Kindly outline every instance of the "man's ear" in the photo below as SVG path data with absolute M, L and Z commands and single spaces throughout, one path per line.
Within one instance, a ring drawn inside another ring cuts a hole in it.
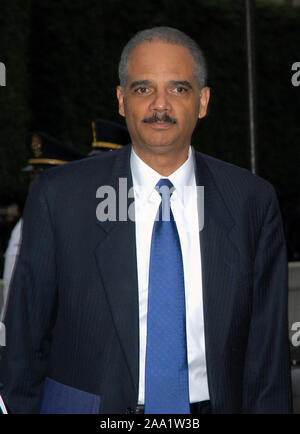
M 119 114 L 124 117 L 125 117 L 124 103 L 123 88 L 121 86 L 117 86 L 117 96 L 119 104 Z
M 200 99 L 199 116 L 198 116 L 200 119 L 205 117 L 207 113 L 208 106 L 210 98 L 210 88 L 208 87 L 203 87 L 201 90 Z

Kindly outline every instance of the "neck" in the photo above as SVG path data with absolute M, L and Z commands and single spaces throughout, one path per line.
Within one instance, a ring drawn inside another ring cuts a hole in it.
M 188 158 L 189 148 L 181 150 L 183 151 L 175 154 L 168 154 L 170 153 L 162 154 L 154 153 L 152 154 L 144 153 L 134 147 L 136 153 L 144 162 L 146 164 L 161 175 L 167 177 L 174 173 L 177 169 L 183 165 Z

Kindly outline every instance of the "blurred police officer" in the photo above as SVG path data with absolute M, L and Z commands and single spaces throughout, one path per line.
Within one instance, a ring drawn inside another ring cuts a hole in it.
M 28 148 L 30 156 L 28 163 L 28 165 L 21 170 L 29 174 L 31 183 L 35 177 L 41 172 L 50 168 L 65 164 L 71 161 L 80 159 L 86 156 L 75 149 L 66 145 L 54 138 L 42 132 L 37 131 L 29 134 L 26 140 L 26 147 Z M 19 251 L 21 240 L 22 218 L 20 218 L 12 231 L 5 254 L 4 270 L 3 275 L 3 303 L 1 317 L 5 316 L 4 315 L 9 286 L 16 261 Z
M 126 127 L 116 122 L 106 120 L 102 119 L 98 119 L 92 122 L 93 139 L 92 146 L 92 151 L 88 154 L 91 156 L 98 155 L 110 151 L 122 148 L 124 146 L 128 145 L 131 141 L 129 133 Z

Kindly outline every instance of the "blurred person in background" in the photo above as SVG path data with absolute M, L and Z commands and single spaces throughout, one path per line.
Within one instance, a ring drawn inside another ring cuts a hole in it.
M 69 162 L 75 160 L 86 157 L 85 155 L 57 140 L 57 139 L 39 131 L 36 131 L 29 134 L 26 141 L 26 145 L 30 154 L 28 164 L 25 168 L 21 169 L 29 174 L 31 184 L 36 176 L 43 171 Z M 22 224 L 22 218 L 20 218 L 11 233 L 5 254 L 3 277 L 3 299 L 0 319 L 4 317 L 6 303 L 8 295 L 10 283 L 15 265 L 19 252 L 21 242 Z

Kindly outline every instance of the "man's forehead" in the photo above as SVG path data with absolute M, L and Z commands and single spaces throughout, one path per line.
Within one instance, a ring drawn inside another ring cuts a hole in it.
M 167 43 L 163 41 L 152 41 L 150 42 L 143 42 L 133 49 L 128 64 L 128 77 L 132 76 L 135 81 L 137 79 L 136 74 L 140 75 L 139 79 L 151 79 L 150 75 L 172 75 L 174 79 L 187 79 L 192 76 L 195 70 L 195 62 L 188 48 L 184 46 Z
M 133 49 L 129 58 L 129 63 L 137 63 L 145 61 L 150 57 L 153 64 L 154 63 L 161 62 L 167 54 L 168 59 L 173 58 L 185 58 L 185 60 L 189 60 L 192 62 L 194 62 L 193 56 L 188 48 L 182 45 L 174 44 L 159 40 L 152 41 L 146 41 L 139 44 Z M 156 56 L 151 58 L 154 52 Z

